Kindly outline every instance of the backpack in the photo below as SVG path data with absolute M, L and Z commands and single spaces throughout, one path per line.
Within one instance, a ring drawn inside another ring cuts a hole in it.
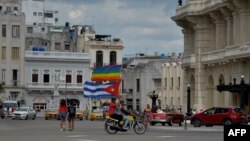
M 72 104 L 70 107 L 69 105 L 68 111 L 70 115 L 72 115 L 76 113 L 76 110 L 74 106 Z

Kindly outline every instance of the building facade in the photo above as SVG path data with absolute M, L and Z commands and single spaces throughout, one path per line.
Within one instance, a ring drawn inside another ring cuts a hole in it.
M 2 95 L 1 94 L 1 99 L 10 99 L 20 101 L 23 94 L 25 84 L 24 81 L 25 78 L 24 73 L 24 62 L 25 40 L 26 32 L 25 21 L 25 15 L 21 13 L 21 5 L 20 1 L 12 0 L 7 1 L 3 0 L 0 0 L 0 34 L 1 32 L 0 39 L 0 65 L 0 81 L 3 85 L 4 91 Z
M 141 57 L 137 57 L 124 61 L 123 65 L 122 74 L 122 100 L 124 100 L 127 104 L 128 108 L 130 108 L 134 110 L 140 110 L 145 108 L 147 104 L 150 104 L 152 108 L 152 101 L 150 97 L 150 96 L 154 91 L 158 98 L 156 104 L 157 106 L 162 107 L 163 105 L 161 100 L 163 99 L 162 88 L 161 90 L 162 82 L 162 75 L 161 77 L 162 71 L 162 64 L 168 62 L 168 59 L 161 58 L 158 56 L 149 57 L 147 56 L 143 56 Z
M 25 72 L 26 80 L 25 78 L 26 89 L 24 97 L 26 106 L 27 105 L 33 106 L 35 109 L 39 109 L 41 112 L 49 108 L 55 107 L 57 108 L 59 103 L 59 99 L 63 98 L 68 99 L 73 99 L 76 103 L 77 109 L 83 110 L 89 107 L 87 99 L 84 99 L 83 94 L 83 83 L 90 79 L 90 69 L 89 71 L 90 59 L 89 54 L 85 53 L 67 52 L 61 52 L 31 51 L 25 51 Z
M 225 91 L 220 93 L 216 88 L 219 84 L 220 81 L 225 84 L 233 83 L 235 78 L 238 85 L 243 76 L 245 83 L 249 84 L 250 80 L 250 51 L 249 53 L 250 47 L 250 1 L 246 0 L 188 0 L 185 5 L 178 6 L 176 10 L 176 15 L 172 17 L 178 26 L 182 27 L 182 31 L 184 35 L 184 53 L 182 65 L 184 69 L 184 90 L 190 83 L 191 91 L 191 106 L 201 109 L 208 108 L 212 106 L 229 105 L 235 105 L 240 106 L 240 95 L 238 94 Z M 249 114 L 250 112 L 250 97 L 248 91 L 245 98 L 244 107 L 245 111 Z
M 183 75 L 184 73 L 181 64 L 181 58 L 179 58 L 176 60 L 167 62 L 167 63 L 162 64 L 162 86 L 161 84 L 162 91 L 162 95 L 161 99 L 162 103 L 162 108 L 164 109 L 166 108 L 178 110 L 182 111 L 183 109 L 182 110 L 183 105 L 186 105 L 185 101 L 182 100 L 185 99 L 186 99 L 186 94 L 184 90 L 183 89 Z

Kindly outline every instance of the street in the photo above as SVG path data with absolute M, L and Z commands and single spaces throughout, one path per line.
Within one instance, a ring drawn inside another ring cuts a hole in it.
M 8 119 L 0 120 L 0 141 L 24 141 L 28 140 L 41 141 L 129 141 L 127 140 L 136 141 L 173 141 L 223 141 L 223 126 L 206 127 L 194 128 L 188 124 L 187 130 L 185 130 L 183 126 L 173 125 L 172 127 L 168 126 L 154 125 L 156 126 L 150 126 L 148 130 L 145 134 L 141 135 L 136 135 L 132 129 L 127 132 L 119 132 L 115 135 L 110 135 L 105 132 L 103 125 L 105 121 L 92 121 L 86 120 L 80 121 L 76 120 L 75 125 L 75 131 L 60 131 L 59 125 L 61 121 L 55 120 L 45 120 L 42 118 L 38 118 L 35 120 L 16 120 Z

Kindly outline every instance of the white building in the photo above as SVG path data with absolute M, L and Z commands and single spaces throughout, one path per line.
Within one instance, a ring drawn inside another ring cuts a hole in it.
M 24 57 L 26 29 L 25 22 L 25 15 L 21 13 L 21 5 L 20 1 L 12 0 L 0 0 L 0 34 L 1 32 L 0 39 L 0 83 L 2 83 L 4 88 L 4 92 L 0 99 L 6 99 L 21 100 L 24 88 L 25 83 L 24 82 L 25 77 L 24 74 Z
M 237 105 L 244 104 L 242 106 L 249 115 L 250 111 L 250 100 L 249 91 L 242 95 L 226 91 L 219 93 L 216 88 L 219 84 L 220 80 L 225 84 L 234 83 L 234 78 L 236 78 L 236 84 L 240 84 L 241 76 L 244 76 L 244 80 L 247 85 L 250 81 L 250 43 L 250 1 L 246 0 L 188 0 L 186 4 L 181 6 L 178 6 L 176 10 L 176 15 L 171 18 L 183 29 L 184 39 L 184 55 L 183 59 L 184 75 L 184 86 L 186 89 L 189 82 L 191 89 L 191 106 L 197 105 L 198 108 L 208 108 L 212 106 L 229 105 Z
M 25 51 L 25 74 L 26 78 L 25 81 L 26 87 L 25 104 L 32 106 L 41 110 L 42 111 L 52 106 L 58 107 L 58 100 L 61 98 L 74 99 L 77 103 L 77 107 L 82 110 L 89 106 L 87 99 L 83 99 L 83 83 L 90 79 L 90 74 L 89 70 L 90 60 L 89 54 L 85 53 L 63 52 L 56 52 L 34 51 Z M 57 103 L 53 105 L 50 101 Z
M 145 57 L 141 56 L 143 57 L 139 57 L 133 58 L 126 63 L 126 62 L 123 63 L 122 78 L 122 99 L 127 103 L 128 107 L 128 108 L 132 108 L 133 110 L 144 109 L 148 103 L 152 106 L 152 101 L 149 96 L 153 90 L 154 91 L 155 91 L 158 96 L 158 101 L 157 99 L 156 105 L 161 107 L 162 105 L 162 88 L 161 90 L 162 84 L 162 70 L 161 65 L 169 61 L 168 59 L 162 59 L 158 56 L 153 56 L 149 57 L 145 56 Z
M 58 22 L 58 11 L 48 10 L 45 9 L 45 0 L 19 0 L 22 1 L 22 12 L 25 13 L 26 17 L 26 25 L 36 25 L 40 26 L 49 25 L 56 25 Z
M 166 63 L 162 64 L 162 95 L 161 99 L 162 103 L 162 108 L 164 109 L 168 106 L 169 109 L 175 109 L 177 110 L 183 107 L 183 105 L 186 105 L 186 101 L 183 101 L 183 99 L 186 100 L 187 93 L 186 92 L 183 88 L 183 75 L 184 73 L 181 64 L 181 58 L 177 59 L 179 60 L 174 61 L 170 61 Z M 182 111 L 186 111 L 186 109 L 181 109 Z

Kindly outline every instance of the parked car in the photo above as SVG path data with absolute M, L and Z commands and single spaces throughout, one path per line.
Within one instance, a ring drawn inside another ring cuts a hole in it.
M 167 125 L 172 126 L 172 124 L 179 124 L 179 126 L 182 126 L 182 122 L 184 121 L 184 115 L 181 113 L 167 112 L 169 113 L 163 112 L 158 112 L 156 113 L 151 113 L 151 125 L 153 126 L 158 123 L 162 124 L 162 126 L 165 126 L 165 124 L 169 124 Z
M 102 120 L 103 118 L 103 110 L 101 109 L 94 109 L 93 111 L 89 113 L 89 118 L 88 119 L 92 120 L 90 121 L 97 120 Z
M 83 112 L 84 111 L 77 110 L 76 113 L 76 119 L 83 120 L 84 115 Z
M 32 109 L 34 108 L 28 107 L 19 107 L 12 113 L 12 117 L 13 121 L 15 119 L 20 119 L 25 120 L 23 119 L 27 120 L 30 119 L 35 120 L 36 118 L 36 114 L 35 110 Z
M 194 114 L 191 118 L 191 124 L 195 127 L 199 127 L 203 125 L 208 126 L 218 125 L 222 125 L 241 124 L 246 124 L 248 123 L 247 119 L 247 115 L 238 107 L 233 106 L 230 106 L 226 107 L 213 107 L 206 110 L 200 113 Z
M 45 112 L 45 120 L 54 119 L 60 120 L 58 119 L 60 119 L 58 111 L 58 108 L 49 108 L 51 109 L 47 109 Z

